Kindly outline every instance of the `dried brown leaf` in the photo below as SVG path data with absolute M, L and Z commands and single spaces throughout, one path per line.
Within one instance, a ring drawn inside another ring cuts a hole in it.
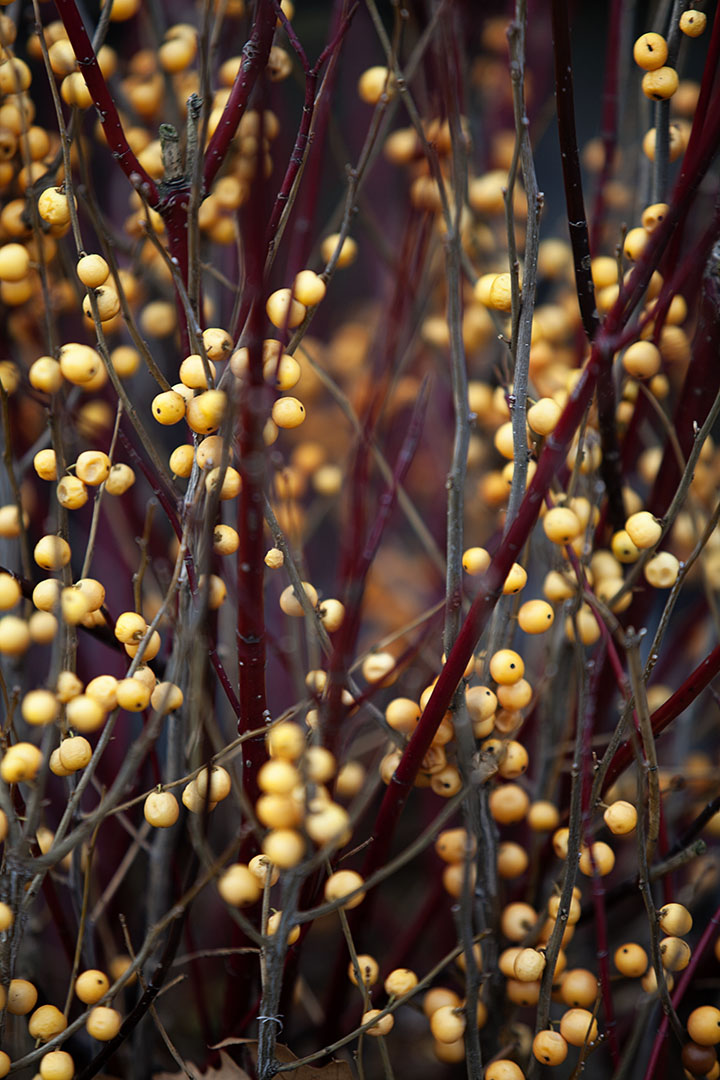
M 246 1071 L 242 1069 L 226 1054 L 220 1051 L 220 1068 L 211 1068 L 203 1073 L 192 1062 L 186 1062 L 188 1072 L 200 1080 L 251 1080 Z M 153 1074 L 153 1080 L 187 1080 L 187 1074 L 181 1071 L 171 1073 L 167 1072 Z M 238 1042 L 242 1040 L 227 1040 L 219 1046 L 234 1042 Z

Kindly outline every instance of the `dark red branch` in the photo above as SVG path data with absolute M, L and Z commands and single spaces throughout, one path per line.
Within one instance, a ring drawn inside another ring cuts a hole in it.
M 99 116 L 108 145 L 115 159 L 134 188 L 139 188 L 151 206 L 157 209 L 159 201 L 158 187 L 139 162 L 128 144 L 115 104 L 100 68 L 82 17 L 78 11 L 75 0 L 55 0 L 55 5 L 67 33 L 85 82 Z
M 695 669 L 675 693 L 650 716 L 653 734 L 656 738 L 694 701 L 720 671 L 720 645 L 718 645 Z M 627 740 L 617 751 L 603 783 L 603 793 L 632 762 L 634 753 L 631 740 Z
M 314 66 L 310 69 L 306 58 L 288 22 L 284 19 L 292 43 L 302 62 L 306 77 L 305 93 L 301 121 L 285 175 L 274 205 L 267 228 L 266 237 L 269 254 L 275 244 L 275 236 L 280 220 L 309 148 L 309 134 L 315 110 L 316 97 L 319 75 L 325 63 L 341 45 L 357 7 L 356 3 L 320 55 Z
M 385 527 L 396 502 L 398 489 L 402 484 L 416 452 L 424 422 L 428 399 L 428 385 L 426 379 L 419 391 L 406 436 L 397 459 L 390 481 L 380 498 L 378 511 L 366 542 L 349 575 L 346 587 L 345 602 L 349 616 L 344 622 L 328 665 L 329 687 L 326 714 L 329 720 L 325 725 L 324 744 L 335 753 L 339 725 L 338 721 L 342 715 L 342 692 L 345 687 L 347 671 L 359 630 L 363 594 L 367 577 L 376 556 Z M 367 444 L 359 448 L 363 458 L 367 458 Z
M 242 61 L 227 102 L 206 150 L 204 169 L 204 190 L 208 192 L 218 171 L 221 167 L 245 110 L 251 93 L 260 75 L 267 65 L 276 21 L 276 15 L 272 0 L 259 0 L 258 9 L 249 38 L 242 51 Z

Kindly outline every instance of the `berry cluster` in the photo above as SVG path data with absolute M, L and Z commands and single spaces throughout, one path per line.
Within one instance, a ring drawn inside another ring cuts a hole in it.
M 718 16 L 703 60 L 706 11 L 664 4 L 658 26 L 624 45 L 634 8 L 613 4 L 600 136 L 578 150 L 568 4 L 553 0 L 536 16 L 519 0 L 510 21 L 462 6 L 337 5 L 316 56 L 313 14 L 286 0 L 217 0 L 203 4 L 107 0 L 96 9 L 57 0 L 57 19 L 40 3 L 0 3 L 0 421 L 5 449 L 0 479 L 0 1076 L 34 1070 L 44 1080 L 135 1074 L 135 1029 L 148 1075 L 202 1075 L 215 1066 L 266 1080 L 284 1070 L 351 1076 L 468 1076 L 493 1080 L 612 1075 L 720 1077 L 719 797 L 714 680 L 720 671 L 719 224 L 717 210 Z M 534 156 L 552 108 L 559 130 L 558 184 L 539 191 Z

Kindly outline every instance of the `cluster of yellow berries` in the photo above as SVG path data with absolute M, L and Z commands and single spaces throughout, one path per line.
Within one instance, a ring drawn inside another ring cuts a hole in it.
M 67 1016 L 55 1005 L 47 1004 L 36 1007 L 38 992 L 33 982 L 20 978 L 13 978 L 7 988 L 0 987 L 0 1007 L 12 1016 L 28 1016 L 27 1033 L 40 1045 L 62 1034 L 68 1026 Z M 87 969 L 76 976 L 74 987 L 75 994 L 83 1005 L 89 1006 L 85 1025 L 88 1035 L 102 1042 L 110 1042 L 118 1033 L 122 1023 L 122 1014 L 111 1006 L 96 1004 L 108 996 L 111 986 L 109 977 L 101 970 Z M 39 1063 L 39 1076 L 44 1080 L 71 1080 L 76 1075 L 73 1057 L 65 1051 L 56 1049 L 43 1054 Z M 130 965 L 130 958 L 116 957 L 111 966 L 112 978 L 119 979 Z M 0 1050 L 0 1076 L 8 1075 L 12 1063 L 8 1054 Z M 131 975 L 129 982 L 137 977 Z

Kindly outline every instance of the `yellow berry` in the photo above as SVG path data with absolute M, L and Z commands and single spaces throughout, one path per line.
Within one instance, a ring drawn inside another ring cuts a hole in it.
M 344 237 L 337 262 L 338 268 L 343 268 L 349 266 L 355 259 L 357 255 L 357 243 L 350 237 Z M 330 235 L 323 240 L 321 247 L 321 254 L 324 261 L 328 264 L 333 257 L 340 241 L 340 234 L 335 233 Z
M 394 1016 L 391 1014 L 386 1014 L 368 1028 L 366 1033 L 371 1036 L 375 1037 L 387 1035 L 392 1029 L 394 1025 Z M 363 1013 L 361 1019 L 361 1025 L 367 1024 L 380 1014 L 382 1010 L 376 1009 L 372 1009 Z
M 306 745 L 305 735 L 301 727 L 292 721 L 284 721 L 270 729 L 266 736 L 266 743 L 268 752 L 272 758 L 286 760 L 292 762 L 301 757 Z
M 372 956 L 365 954 L 357 954 L 358 967 L 361 979 L 365 987 L 370 988 L 377 982 L 379 975 L 379 966 L 376 960 Z M 353 985 L 358 985 L 356 971 L 352 961 L 348 966 L 348 976 Z
M 528 810 L 530 801 L 529 797 L 522 787 L 513 783 L 508 783 L 495 788 L 491 793 L 489 799 L 489 806 L 492 817 L 498 824 L 507 825 L 517 824 L 525 818 Z
M 279 879 L 279 871 L 270 861 L 266 856 L 261 854 L 252 857 L 248 865 L 248 869 L 256 878 L 261 887 L 264 887 L 267 881 L 272 885 L 276 884 Z
M 385 980 L 384 985 L 385 992 L 390 996 L 401 996 L 410 992 L 418 984 L 418 977 L 412 970 L 404 968 L 400 968 L 391 971 Z
M 34 690 L 26 694 L 23 699 L 21 709 L 22 715 L 26 722 L 33 726 L 44 726 L 54 722 L 59 712 L 59 703 L 55 694 L 48 690 Z
M 247 865 L 238 863 L 231 866 L 223 873 L 218 882 L 218 891 L 225 902 L 235 907 L 244 907 L 251 906 L 257 902 L 262 894 L 262 890 L 257 878 L 249 869 Z
M 152 792 L 146 799 L 143 808 L 144 817 L 150 825 L 156 828 L 168 828 L 175 824 L 179 816 L 179 805 L 174 795 L 170 791 Z
M 7 1011 L 13 1015 L 25 1015 L 33 1010 L 37 1001 L 38 993 L 36 988 L 29 980 L 19 979 L 11 979 L 7 994 Z
M 230 774 L 222 766 L 213 765 L 209 772 L 206 767 L 198 775 L 195 780 L 199 795 L 203 798 L 209 798 L 213 802 L 219 802 L 226 798 L 229 794 L 232 786 Z
M 559 1032 L 548 1029 L 539 1032 L 534 1038 L 532 1048 L 534 1057 L 543 1064 L 550 1066 L 562 1064 L 567 1056 L 568 1050 L 568 1043 Z
M 434 987 L 427 991 L 423 1001 L 423 1010 L 428 1020 L 436 1010 L 443 1006 L 450 1006 L 453 1008 L 459 1008 L 461 1004 L 461 999 L 453 990 L 443 987 Z
M 85 286 L 92 289 L 99 288 L 107 279 L 110 272 L 108 264 L 103 257 L 97 254 L 89 254 L 80 258 L 76 266 L 76 271 L 79 279 Z
M 485 1080 L 525 1080 L 525 1075 L 521 1068 L 513 1061 L 509 1059 L 494 1059 L 487 1067 L 484 1074 Z
M 75 736 L 63 740 L 58 749 L 59 760 L 64 769 L 71 773 L 85 767 L 89 762 L 92 756 L 92 746 L 83 736 Z
M 175 711 L 182 706 L 184 699 L 183 692 L 177 684 L 169 681 L 161 681 L 154 686 L 151 691 L 150 703 L 153 709 L 159 713 L 165 715 Z
M 501 273 L 495 275 L 490 285 L 487 302 L 487 306 L 495 310 L 507 313 L 511 311 L 512 302 L 511 281 L 511 275 L 508 273 Z
M 48 534 L 41 538 L 36 545 L 34 551 L 34 559 L 38 566 L 48 571 L 57 571 L 69 563 L 71 555 L 70 545 L 63 538 Z
M 210 813 L 217 805 L 200 797 L 196 785 L 194 781 L 190 781 L 184 788 L 182 796 L 182 803 L 191 813 L 200 814 Z
M 623 529 L 613 534 L 611 542 L 612 553 L 619 562 L 627 564 L 636 562 L 640 555 L 640 550 L 633 542 L 627 530 Z
M 560 1033 L 567 1043 L 574 1046 L 580 1046 L 594 1042 L 598 1034 L 598 1026 L 593 1014 L 586 1009 L 580 1008 L 572 1008 L 565 1012 L 560 1023 Z
M 536 634 L 545 633 L 554 623 L 554 609 L 545 601 L 537 599 L 537 600 L 528 601 L 521 606 L 518 612 L 518 623 L 523 631 L 530 634 Z
M 3 902 L 0 902 L 0 932 L 3 932 L 9 929 L 14 923 L 14 915 L 9 905 Z
M 527 581 L 527 573 L 523 567 L 518 563 L 514 563 L 503 585 L 503 595 L 513 595 L 521 591 Z
M 528 811 L 527 818 L 529 827 L 534 831 L 548 831 L 556 828 L 559 821 L 559 812 L 556 806 L 550 801 L 540 800 L 532 803 Z
M 639 944 L 630 942 L 620 946 L 614 953 L 614 963 L 621 975 L 631 978 L 640 978 L 645 974 L 648 964 L 648 957 L 646 952 Z
M 662 535 L 662 527 L 659 521 L 647 511 L 639 511 L 627 519 L 625 528 L 631 540 L 636 547 L 642 550 L 652 547 L 659 541 Z
M 340 900 L 363 885 L 364 880 L 360 874 L 351 870 L 341 870 L 334 873 L 326 880 L 324 891 L 325 899 L 329 902 Z M 347 910 L 360 906 L 366 894 L 362 891 L 340 906 Z
M 78 457 L 76 464 L 76 474 L 83 483 L 93 486 L 98 486 L 106 480 L 110 472 L 111 461 L 107 454 L 100 451 L 84 451 Z
M 430 1015 L 430 1026 L 433 1037 L 439 1042 L 450 1043 L 462 1038 L 465 1032 L 466 1022 L 464 1014 L 459 1010 L 451 1005 L 442 1005 Z
M 633 53 L 636 64 L 647 71 L 652 71 L 663 67 L 668 55 L 668 48 L 666 40 L 659 34 L 650 32 L 642 35 L 634 42 Z
M 55 1005 L 42 1005 L 31 1014 L 28 1024 L 28 1032 L 32 1038 L 45 1042 L 66 1029 L 67 1025 L 67 1020 L 61 1011 Z
M 642 90 L 646 97 L 656 101 L 666 100 L 673 96 L 678 89 L 679 81 L 677 71 L 670 67 L 661 67 L 646 72 L 642 80 Z
M 70 343 L 61 347 L 59 354 L 60 369 L 64 378 L 70 382 L 79 385 L 83 385 L 91 382 L 98 377 L 103 368 L 102 360 L 96 350 L 86 345 L 75 343 Z
M 326 630 L 330 633 L 334 633 L 342 625 L 345 615 L 345 607 L 338 599 L 329 598 L 322 601 L 318 607 L 318 614 Z
M 532 982 L 540 979 L 544 970 L 546 961 L 544 955 L 534 948 L 521 948 L 514 960 L 513 969 L 515 978 L 522 982 Z
M 704 12 L 695 9 L 691 9 L 686 11 L 680 16 L 679 25 L 681 32 L 690 37 L 699 37 L 704 33 L 707 23 L 707 16 Z
M 580 520 L 573 510 L 568 507 L 554 507 L 547 511 L 543 518 L 543 527 L 546 535 L 553 543 L 565 545 L 570 543 L 583 532 Z
M 72 510 L 81 508 L 87 502 L 88 496 L 87 490 L 85 484 L 77 476 L 69 475 L 65 475 L 56 486 L 56 493 L 58 501 L 64 508 Z
M 540 399 L 527 410 L 527 423 L 536 434 L 543 436 L 549 435 L 556 427 L 562 413 L 562 408 L 551 398 L 545 397 Z
M 289 396 L 277 399 L 273 405 L 272 410 L 272 419 L 278 428 L 291 429 L 298 427 L 303 423 L 306 417 L 306 411 L 304 406 L 301 401 L 294 397 Z
M 31 366 L 28 375 L 30 383 L 35 389 L 48 394 L 56 393 L 61 388 L 63 376 L 59 362 L 52 357 L 44 356 L 37 359 Z
M 637 378 L 651 378 L 660 370 L 661 362 L 660 350 L 650 341 L 638 341 L 628 347 L 622 357 L 623 366 L 627 372 Z
M 0 247 L 0 281 L 18 282 L 26 277 L 30 268 L 30 256 L 26 247 L 18 243 L 9 243 Z
M 365 70 L 359 78 L 357 86 L 358 94 L 362 101 L 373 106 L 377 105 L 384 95 L 388 100 L 394 96 L 395 90 L 395 81 L 389 69 L 383 66 L 375 66 Z
M 660 552 L 648 561 L 644 567 L 644 575 L 649 584 L 656 588 L 671 588 L 677 581 L 680 569 L 679 560 L 671 552 Z
M 682 938 L 670 935 L 660 941 L 659 948 L 663 969 L 674 973 L 684 970 L 690 962 L 691 954 L 690 946 Z
M 378 652 L 369 654 L 364 660 L 361 668 L 363 677 L 367 682 L 373 685 L 388 686 L 396 681 L 398 675 L 396 658 L 389 652 Z
M 87 969 L 79 974 L 75 983 L 75 992 L 78 998 L 85 1004 L 94 1004 L 102 998 L 108 991 L 110 987 L 110 981 L 108 977 L 103 971 L 95 969 Z
M 275 911 L 268 919 L 266 930 L 267 936 L 274 936 L 278 930 L 282 916 L 282 911 Z M 300 927 L 296 925 L 290 927 L 287 933 L 286 943 L 289 946 L 295 943 L 300 938 Z
M 135 482 L 135 474 L 132 468 L 126 464 L 122 463 L 118 463 L 111 466 L 108 477 L 105 483 L 105 491 L 110 495 L 115 496 L 119 496 L 125 493 Z
M 592 844 L 590 848 L 584 845 L 581 851 L 578 865 L 581 873 L 587 876 L 592 876 L 595 871 L 600 876 L 605 876 L 611 872 L 615 863 L 615 856 L 611 846 L 601 841 Z
M 625 237 L 623 245 L 623 252 L 626 258 L 631 261 L 637 261 L 641 256 L 644 250 L 648 240 L 648 232 L 642 227 L 636 227 L 628 231 Z
M 490 673 L 495 682 L 502 685 L 511 685 L 519 681 L 524 676 L 524 662 L 518 653 L 508 649 L 503 649 L 496 652 L 490 660 Z
M 295 594 L 294 586 L 288 586 L 281 594 L 279 602 L 282 611 L 287 615 L 299 617 L 304 616 L 304 611 L 300 603 Z M 302 587 L 310 604 L 313 608 L 317 606 L 318 600 L 317 592 L 309 582 L 302 582 Z
M 22 590 L 19 582 L 14 576 L 3 571 L 0 575 L 0 610 L 8 610 L 16 605 L 22 597 Z
M 657 912 L 659 927 L 665 934 L 677 936 L 684 936 L 692 930 L 693 920 L 691 914 L 684 905 L 677 903 L 669 903 Z
M 713 1046 L 720 1042 L 720 1010 L 710 1005 L 698 1007 L 691 1012 L 687 1021 L 688 1036 L 696 1043 L 702 1046 Z
M 85 82 L 83 75 L 79 72 L 71 72 L 62 81 L 60 88 L 60 93 L 63 100 L 68 106 L 74 106 L 81 109 L 88 109 L 94 100 Z M 58 218 L 62 212 L 60 207 L 57 211 Z M 45 220 L 50 220 L 47 216 Z
M 77 731 L 91 733 L 99 729 L 105 721 L 105 710 L 99 702 L 86 694 L 79 694 L 66 704 L 66 718 L 69 725 Z
M 112 285 L 104 285 L 91 291 L 98 311 L 98 316 L 101 322 L 106 322 L 115 317 L 120 312 L 120 298 Z M 82 303 L 82 311 L 89 320 L 93 317 L 92 303 L 91 296 L 87 295 Z
M 614 835 L 627 835 L 635 830 L 637 823 L 637 812 L 635 807 L 629 802 L 622 800 L 617 800 L 608 806 L 604 812 L 603 816 L 605 823 Z
M 265 837 L 262 844 L 263 852 L 270 860 L 274 864 L 282 869 L 289 869 L 297 865 L 302 859 L 305 853 L 305 842 L 301 834 L 293 829 L 282 828 L 271 830 Z
M 280 329 L 294 329 L 302 323 L 306 315 L 306 309 L 305 305 L 293 297 L 292 289 L 284 288 L 276 291 L 269 296 L 266 303 L 266 312 L 271 324 Z
M 72 1056 L 65 1051 L 57 1050 L 48 1053 L 40 1060 L 39 1073 L 43 1080 L 73 1080 L 75 1073 L 75 1066 Z
M 91 1037 L 101 1041 L 109 1041 L 115 1038 L 121 1028 L 122 1016 L 117 1010 L 103 1006 L 97 1006 L 91 1010 L 86 1022 L 86 1030 Z
M 327 287 L 323 279 L 312 270 L 307 269 L 301 271 L 296 275 L 293 286 L 293 295 L 299 302 L 307 307 L 314 307 L 325 297 Z
M 186 407 L 184 398 L 174 390 L 170 390 L 162 392 L 154 397 L 151 406 L 152 413 L 157 422 L 165 426 L 173 425 L 181 420 L 185 415 Z
M 25 742 L 19 742 L 9 747 L 5 752 L 0 763 L 0 775 L 6 783 L 17 783 L 33 780 L 39 771 L 42 761 L 42 753 L 35 745 Z

